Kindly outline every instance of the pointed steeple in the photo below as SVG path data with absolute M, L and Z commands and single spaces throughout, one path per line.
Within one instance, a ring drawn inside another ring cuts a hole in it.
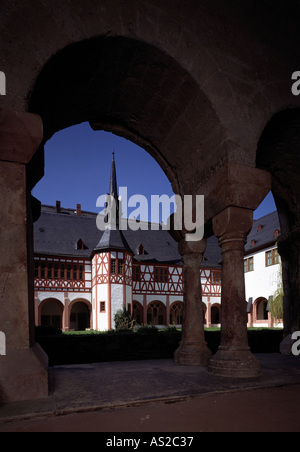
M 115 159 L 115 154 L 113 150 L 113 155 L 112 162 L 110 179 L 109 196 L 110 196 L 115 200 L 116 204 L 116 217 L 115 219 L 116 223 L 115 225 L 118 230 L 119 228 L 119 201 L 118 190 L 117 181 L 117 177 Z
M 116 173 L 115 154 L 113 150 L 113 154 L 111 170 L 110 183 L 109 194 L 114 197 L 114 199 L 118 200 L 118 196 L 117 177 Z
M 117 180 L 116 166 L 115 159 L 115 154 L 113 151 L 113 156 L 111 169 L 110 182 L 108 197 L 112 197 L 115 201 L 116 205 L 116 212 L 112 213 L 111 211 L 110 219 L 112 222 L 111 227 L 108 227 L 104 232 L 97 246 L 94 251 L 107 250 L 126 250 L 132 252 L 119 226 L 119 217 L 120 205 L 118 193 Z M 109 200 L 108 204 L 110 207 L 111 200 Z

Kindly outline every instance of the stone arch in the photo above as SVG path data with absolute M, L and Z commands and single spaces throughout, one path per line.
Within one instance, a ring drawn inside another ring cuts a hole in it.
M 69 306 L 70 320 L 70 329 L 73 330 L 80 330 L 80 331 L 92 328 L 92 308 L 91 303 L 84 299 L 76 299 L 71 302 Z
M 208 310 L 206 305 L 203 301 L 202 303 L 203 319 L 203 323 L 205 327 L 208 323 L 208 319 L 207 316 Z
M 170 307 L 170 317 L 169 321 L 170 325 L 181 325 L 183 324 L 184 304 L 182 301 L 176 301 L 172 303 Z
M 270 120 L 263 131 L 258 144 L 256 163 L 257 167 L 269 171 L 272 176 L 272 191 L 277 207 L 282 233 L 278 240 L 278 249 L 282 259 L 283 282 L 285 295 L 284 300 L 284 327 L 287 334 L 300 328 L 300 232 L 300 209 L 299 205 L 300 193 L 299 175 L 300 171 L 300 108 L 288 108 L 274 115 Z
M 144 310 L 143 305 L 139 302 L 135 300 L 133 300 L 133 308 L 132 313 L 137 325 L 142 325 L 144 320 Z
M 263 297 L 259 297 L 261 298 L 256 299 L 254 303 L 254 322 L 258 321 L 260 322 L 264 322 L 268 321 L 268 311 L 267 313 L 268 300 Z
M 221 322 L 221 305 L 217 303 L 216 303 L 211 306 L 211 324 L 214 325 L 219 325 Z
M 191 75 L 182 68 L 178 62 L 157 48 L 144 42 L 119 36 L 112 37 L 102 36 L 75 43 L 63 48 L 46 63 L 37 78 L 28 100 L 28 111 L 40 115 L 44 125 L 44 142 L 56 132 L 66 127 L 88 121 L 95 130 L 104 130 L 116 133 L 134 142 L 147 150 L 157 161 L 171 182 L 176 193 L 195 193 L 203 180 L 200 175 L 206 170 L 202 159 L 193 160 L 193 151 L 201 152 L 198 144 L 206 141 L 205 152 L 211 157 L 216 154 L 216 143 L 209 140 L 213 128 L 226 148 L 226 140 L 218 118 L 208 99 Z M 39 175 L 38 168 L 43 152 L 43 144 L 31 166 L 33 173 Z M 220 158 L 216 159 L 216 164 L 220 166 Z
M 147 323 L 156 326 L 166 325 L 166 306 L 160 301 L 153 301 L 148 304 L 147 309 Z
M 64 309 L 63 303 L 55 298 L 47 298 L 39 305 L 38 310 L 39 326 L 46 326 L 53 327 L 58 329 L 62 329 L 62 325 Z

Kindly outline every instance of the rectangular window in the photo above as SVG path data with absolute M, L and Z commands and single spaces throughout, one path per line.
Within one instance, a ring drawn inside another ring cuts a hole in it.
M 54 279 L 59 279 L 59 265 L 60 264 L 56 263 L 54 265 Z
M 211 274 L 211 283 L 214 285 L 221 285 L 221 274 L 220 272 L 212 271 Z
M 249 272 L 254 271 L 254 257 L 250 257 L 252 258 L 245 259 L 244 262 L 244 269 L 245 273 Z
M 61 266 L 61 279 L 64 280 L 65 278 L 65 264 L 62 263 Z
M 124 266 L 123 260 L 118 260 L 118 274 L 121 275 L 123 274 Z
M 156 268 L 155 271 L 155 281 L 158 282 L 168 282 L 168 269 L 158 268 Z
M 53 279 L 53 272 L 52 274 L 53 264 L 50 262 L 48 262 L 48 273 L 47 271 L 48 275 L 48 279 Z
M 45 274 L 46 264 L 45 262 L 41 262 L 41 278 L 44 279 L 45 279 Z
M 279 256 L 280 258 L 279 254 L 278 249 L 275 249 L 274 252 L 274 264 L 279 264 Z
M 73 279 L 76 280 L 78 279 L 78 267 L 79 266 L 75 265 L 73 267 Z
M 113 259 L 111 261 L 111 272 L 112 274 L 116 274 L 116 261 L 117 260 Z
M 133 267 L 133 281 L 137 281 L 136 282 L 140 280 L 140 274 L 139 267 Z
M 278 249 L 277 248 L 270 251 L 266 252 L 266 267 L 268 267 L 274 265 L 279 264 L 280 258 L 278 251 Z
M 37 261 L 35 261 L 35 262 L 34 266 L 35 264 L 34 272 L 35 278 L 38 278 L 39 276 L 40 263 Z
M 106 303 L 104 302 L 100 302 L 100 313 L 105 313 L 106 311 Z
M 79 268 L 79 280 L 83 280 L 83 265 L 80 265 Z

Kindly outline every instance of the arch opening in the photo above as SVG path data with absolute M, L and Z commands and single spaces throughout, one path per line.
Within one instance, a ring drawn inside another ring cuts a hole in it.
M 169 179 L 176 194 L 196 193 L 196 187 L 201 185 L 206 169 L 205 158 L 209 156 L 209 165 L 218 167 L 222 165 L 216 140 L 225 143 L 223 130 L 211 104 L 191 76 L 176 61 L 160 50 L 143 42 L 123 37 L 97 37 L 69 45 L 51 58 L 46 64 L 38 77 L 28 100 L 28 111 L 40 115 L 44 124 L 45 140 L 31 165 L 31 181 L 32 187 L 42 175 L 39 169 L 43 156 L 43 145 L 56 132 L 73 125 L 88 121 L 95 130 L 104 130 L 123 136 L 147 150 L 159 164 Z M 195 151 L 198 155 L 197 163 L 191 158 Z

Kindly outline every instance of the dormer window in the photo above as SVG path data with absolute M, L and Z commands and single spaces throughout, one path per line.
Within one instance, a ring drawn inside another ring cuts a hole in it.
M 256 243 L 255 239 L 254 241 L 253 239 L 251 242 L 251 247 L 254 247 Z
M 259 233 L 262 229 L 262 225 L 259 225 L 258 227 L 258 231 Z
M 141 244 L 138 249 L 138 254 L 141 255 L 145 255 L 145 249 L 143 245 Z
M 274 238 L 280 237 L 279 236 L 279 231 L 277 228 L 274 233 Z
M 89 249 L 87 247 L 81 239 L 79 240 L 78 241 L 76 247 L 77 250 L 85 250 Z

